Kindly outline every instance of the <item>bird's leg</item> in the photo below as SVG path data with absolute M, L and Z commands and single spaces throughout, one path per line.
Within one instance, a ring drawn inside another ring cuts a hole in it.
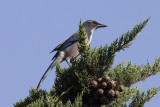
M 66 61 L 69 66 L 70 67 L 71 67 L 70 60 L 68 58 Z
M 68 62 L 67 62 L 69 66 L 70 68 L 71 66 L 72 65 Z

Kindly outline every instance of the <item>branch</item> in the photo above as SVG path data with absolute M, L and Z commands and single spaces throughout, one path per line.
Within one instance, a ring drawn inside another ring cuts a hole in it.
M 112 79 L 118 82 L 118 84 L 122 84 L 126 87 L 128 87 L 137 82 L 140 81 L 144 80 L 149 77 L 156 74 L 160 71 L 160 58 L 156 58 L 156 59 L 153 66 L 151 68 L 151 66 L 148 61 L 147 64 L 142 66 L 143 65 L 133 65 L 130 61 L 127 65 L 127 67 L 125 62 L 123 62 L 119 64 L 114 68 L 109 71 L 108 74 L 111 78 L 112 76 Z
M 112 64 L 113 64 L 115 53 L 121 50 L 125 50 L 124 49 L 129 47 L 131 45 L 130 42 L 135 39 L 135 38 L 140 31 L 144 28 L 148 21 L 149 21 L 150 17 L 148 19 L 141 23 L 136 25 L 135 26 L 132 30 L 127 32 L 127 33 L 121 35 L 121 36 L 118 40 L 118 38 L 111 43 L 111 44 L 108 48 L 106 58 L 106 64 L 105 62 L 106 66 L 105 69 L 107 72 Z
M 153 96 L 154 98 L 154 95 L 158 93 L 159 90 L 160 92 L 160 87 L 158 88 L 155 87 L 155 88 L 150 89 L 146 92 L 148 93 L 142 92 L 141 94 L 138 90 L 136 94 L 136 95 L 133 96 L 132 101 L 129 106 L 130 107 L 143 107 L 145 103 L 149 101 Z

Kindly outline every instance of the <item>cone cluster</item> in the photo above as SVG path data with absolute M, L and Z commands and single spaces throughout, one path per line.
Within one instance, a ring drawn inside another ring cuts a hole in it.
M 111 101 L 116 98 L 119 97 L 120 93 L 120 92 L 124 91 L 125 87 L 123 85 L 119 85 L 115 82 L 117 81 L 111 80 L 112 79 L 108 76 L 105 76 L 101 78 L 93 79 L 91 82 L 91 88 L 90 95 L 84 95 L 83 100 L 83 104 L 87 106 L 91 106 L 95 107 L 94 106 L 98 107 L 99 104 L 99 106 L 102 105 L 106 105 Z M 118 87 L 120 88 L 117 88 Z

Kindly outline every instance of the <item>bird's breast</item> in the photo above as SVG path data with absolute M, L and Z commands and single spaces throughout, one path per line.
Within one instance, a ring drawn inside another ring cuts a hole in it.
M 88 39 L 90 45 L 92 38 L 92 34 L 91 34 Z
M 92 31 L 90 34 L 88 34 L 87 38 L 88 36 L 87 40 L 88 38 L 88 44 L 87 42 L 88 46 L 91 42 L 93 33 Z

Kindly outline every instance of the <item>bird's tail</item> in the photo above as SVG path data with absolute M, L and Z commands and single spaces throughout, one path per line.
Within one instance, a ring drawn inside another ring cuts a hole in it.
M 37 90 L 38 90 L 40 86 L 46 77 L 50 72 L 56 64 L 56 62 L 61 62 L 62 60 L 63 59 L 59 57 L 59 55 L 56 57 L 55 58 L 46 71 L 43 75 L 40 81 L 39 82 L 38 87 L 37 85 Z

